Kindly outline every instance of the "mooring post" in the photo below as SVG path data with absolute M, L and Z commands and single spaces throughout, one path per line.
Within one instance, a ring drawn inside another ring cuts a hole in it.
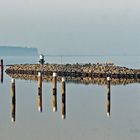
M 3 70 L 1 68 L 1 83 L 3 83 Z
M 15 118 L 16 114 L 15 116 L 16 112 L 16 101 L 15 88 L 15 79 L 12 79 L 11 83 L 12 81 L 12 122 L 15 122 Z
M 3 63 L 3 59 L 1 59 L 1 70 L 3 71 L 4 68 Z
M 62 77 L 62 119 L 65 119 L 66 117 L 66 88 L 65 79 L 66 78 Z
M 3 63 L 3 59 L 1 59 L 1 83 L 3 83 L 3 72 L 4 68 Z
M 52 103 L 53 101 L 53 112 L 56 112 L 57 110 L 57 73 L 54 72 L 53 74 L 53 78 L 52 82 L 53 86 L 52 88 L 53 92 Z
M 38 72 L 38 111 L 41 112 L 42 112 L 42 73 L 40 72 Z
M 107 116 L 110 116 L 111 106 L 111 90 L 110 86 L 111 78 L 109 77 L 107 77 Z

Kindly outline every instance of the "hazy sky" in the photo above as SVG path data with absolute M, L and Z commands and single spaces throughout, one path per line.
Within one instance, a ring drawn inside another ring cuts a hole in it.
M 0 0 L 0 45 L 8 45 L 23 46 L 36 47 L 42 52 L 50 54 L 106 54 L 110 53 L 115 54 L 119 54 L 138 53 L 140 50 L 140 1 L 138 0 Z

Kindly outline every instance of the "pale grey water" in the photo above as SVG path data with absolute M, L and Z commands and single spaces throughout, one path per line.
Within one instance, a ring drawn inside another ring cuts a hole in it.
M 139 83 L 124 85 L 115 86 L 111 86 L 111 116 L 107 118 L 106 111 L 106 103 L 107 89 L 106 85 L 101 86 L 95 85 L 87 85 L 70 83 L 66 83 L 66 119 L 64 120 L 61 119 L 61 83 L 58 83 L 58 108 L 57 112 L 53 112 L 52 107 L 52 84 L 49 82 L 43 82 L 43 112 L 41 113 L 38 112 L 38 99 L 37 82 L 34 81 L 16 80 L 16 120 L 13 124 L 11 121 L 12 98 L 11 93 L 11 78 L 4 74 L 4 82 L 0 84 L 0 132 L 0 139 L 11 140 L 19 140 L 17 139 L 25 140 L 29 139 L 30 140 L 46 139 L 51 140 L 80 140 L 90 139 L 101 140 L 101 139 L 108 140 L 138 140 L 140 136 L 140 90 Z M 69 57 L 63 58 L 63 62 L 67 63 L 71 63 L 75 62 L 82 63 L 91 62 L 91 63 L 111 61 L 118 65 L 125 66 L 132 68 L 139 68 L 139 64 L 140 56 L 132 56 L 122 57 L 115 56 L 110 57 L 104 56 L 100 57 Z M 38 61 L 38 57 L 34 58 L 29 57 L 25 58 L 5 57 L 3 61 L 7 64 L 16 63 L 35 63 Z M 44 59 L 50 63 L 60 63 L 61 59 L 50 57 Z

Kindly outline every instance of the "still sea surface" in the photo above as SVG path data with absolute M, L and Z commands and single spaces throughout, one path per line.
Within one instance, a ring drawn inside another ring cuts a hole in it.
M 91 84 L 86 85 L 84 84 L 66 83 L 66 119 L 64 120 L 61 119 L 61 82 L 58 82 L 57 87 L 57 112 L 53 112 L 52 101 L 52 82 L 43 82 L 42 101 L 43 105 L 43 109 L 42 113 L 38 112 L 38 81 L 24 80 L 16 79 L 16 118 L 15 122 L 11 122 L 12 114 L 12 105 L 11 82 L 11 77 L 10 77 L 4 73 L 3 79 L 3 83 L 0 83 L 0 139 L 7 140 L 40 140 L 38 139 L 47 140 L 115 140 L 140 140 L 140 83 L 136 83 L 124 85 L 111 85 L 111 110 L 110 117 L 107 116 L 107 85 L 103 85 Z M 140 56 L 72 56 L 67 57 L 65 56 L 49 57 L 45 56 L 45 63 L 95 63 L 100 62 L 98 63 L 112 62 L 120 66 L 124 66 L 130 68 L 140 68 Z M 4 60 L 4 64 L 8 65 L 11 64 L 15 64 L 38 63 L 39 56 L 35 57 L 4 57 L 0 58 Z

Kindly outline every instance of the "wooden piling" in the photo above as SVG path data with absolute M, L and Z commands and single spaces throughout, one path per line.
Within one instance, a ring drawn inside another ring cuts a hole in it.
M 66 88 L 65 79 L 66 78 L 62 77 L 62 119 L 65 119 L 66 117 Z
M 57 110 L 57 73 L 53 73 L 53 81 L 52 79 L 53 88 L 52 86 L 53 91 L 53 95 L 52 99 L 53 105 L 53 112 L 56 112 Z
M 1 59 L 1 83 L 3 83 L 3 72 L 4 68 L 3 63 L 3 59 Z
M 40 72 L 38 72 L 38 111 L 41 112 L 42 112 L 42 73 Z
M 3 63 L 3 59 L 1 59 L 1 70 L 5 69 L 4 68 Z
M 1 68 L 1 83 L 3 83 L 3 70 Z
M 110 86 L 111 78 L 109 77 L 107 77 L 107 116 L 109 117 L 110 116 L 111 106 L 111 90 Z
M 16 112 L 16 101 L 15 88 L 15 79 L 12 79 L 11 83 L 12 81 L 12 122 L 15 122 Z

